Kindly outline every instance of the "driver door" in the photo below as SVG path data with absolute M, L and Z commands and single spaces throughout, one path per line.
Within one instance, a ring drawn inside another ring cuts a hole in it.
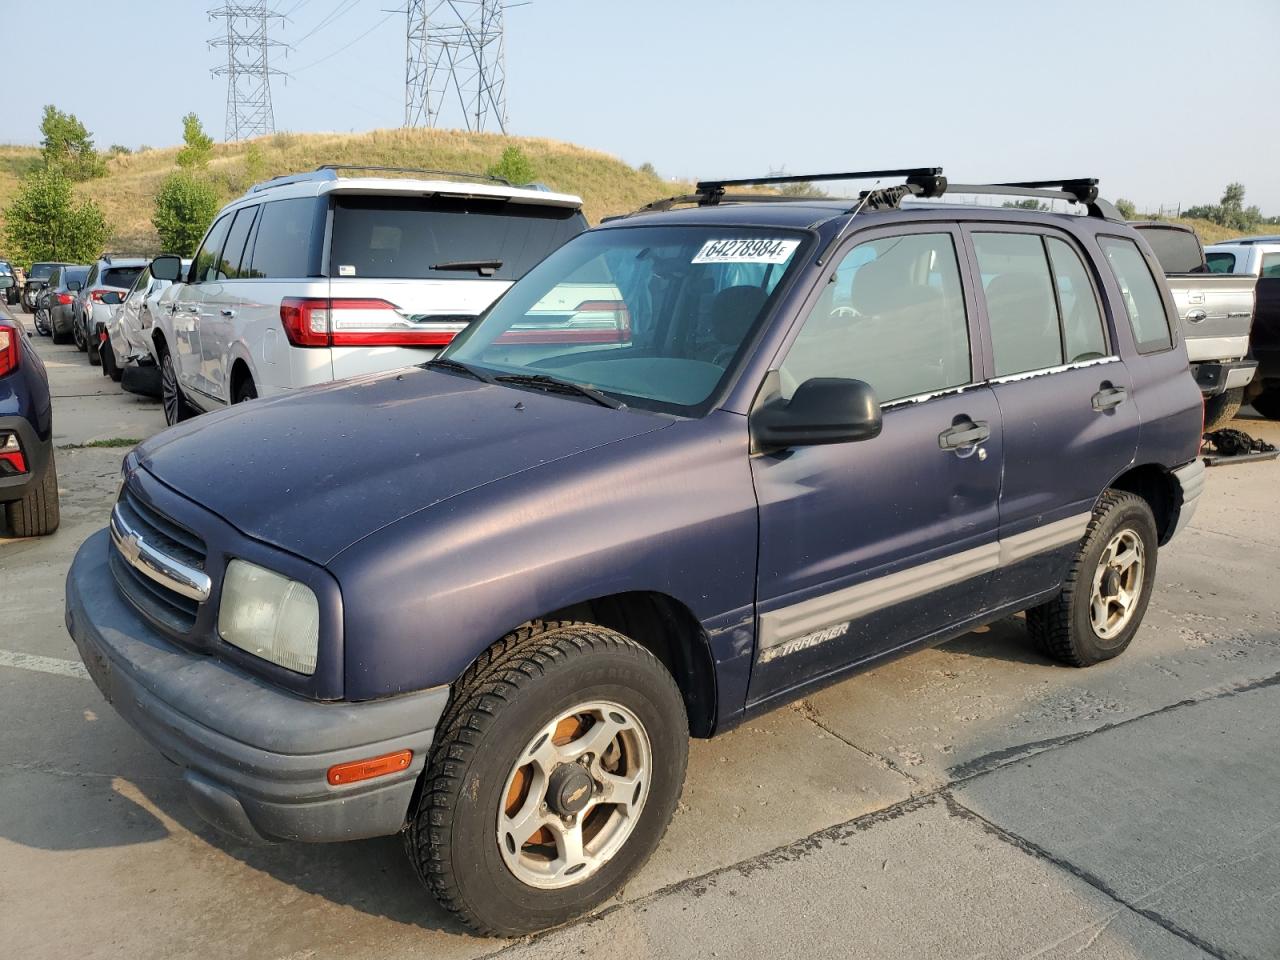
M 986 605 L 999 552 L 997 508 L 1002 460 L 1000 414 L 992 391 L 984 383 L 971 287 L 962 281 L 959 231 L 931 224 L 864 235 L 837 259 L 827 282 L 814 294 L 803 322 L 778 366 L 778 389 L 787 398 L 803 381 L 817 377 L 857 378 L 871 384 L 883 408 L 883 428 L 879 437 L 857 442 L 807 446 L 753 456 L 751 465 L 759 504 L 759 555 L 757 597 L 757 648 L 748 697 L 752 705 L 943 632 L 977 615 Z

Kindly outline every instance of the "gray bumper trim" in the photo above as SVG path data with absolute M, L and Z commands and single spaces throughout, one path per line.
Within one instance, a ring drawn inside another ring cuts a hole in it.
M 1182 493 L 1182 500 L 1174 530 L 1172 536 L 1176 536 L 1190 523 L 1205 485 L 1206 473 L 1206 465 L 1202 459 L 1198 458 L 1191 462 L 1174 470 L 1173 473 L 1180 485 Z
M 422 772 L 437 723 L 448 701 L 448 687 L 366 703 L 324 703 L 296 697 L 209 656 L 183 650 L 159 635 L 119 595 L 107 566 L 108 536 L 105 530 L 90 537 L 79 550 L 67 578 L 66 623 L 92 678 L 121 716 L 183 770 L 188 796 L 196 810 L 213 824 L 242 839 L 333 841 L 393 834 L 402 829 L 418 776 Z M 413 749 L 413 761 L 406 771 L 343 787 L 330 786 L 325 775 L 332 765 L 404 750 Z

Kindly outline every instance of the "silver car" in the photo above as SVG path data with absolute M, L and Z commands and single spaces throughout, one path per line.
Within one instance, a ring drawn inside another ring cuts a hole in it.
M 106 324 L 119 301 L 132 287 L 136 279 L 148 262 L 145 258 L 135 257 L 129 258 L 107 254 L 91 265 L 83 286 L 77 294 L 73 318 L 73 337 L 77 348 L 86 353 L 91 366 L 99 363 L 99 329 Z
M 131 366 L 150 368 L 155 366 L 152 336 L 156 315 L 169 308 L 166 293 L 174 286 L 171 282 L 153 277 L 149 265 L 142 269 L 131 288 L 103 326 L 98 349 L 104 374 L 120 383 L 125 369 Z M 191 259 L 182 259 L 181 264 L 184 271 L 190 267 Z

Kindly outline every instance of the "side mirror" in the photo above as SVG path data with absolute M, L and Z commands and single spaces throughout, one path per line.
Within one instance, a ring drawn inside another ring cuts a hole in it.
M 123 302 L 123 295 L 115 291 L 107 291 L 101 295 L 100 300 L 103 304 L 112 305 L 117 305 Z
M 150 269 L 151 275 L 156 279 L 177 282 L 180 278 L 182 271 L 181 259 L 177 256 L 169 255 L 163 255 L 156 258 L 151 262 Z
M 73 292 L 77 292 L 81 290 L 82 286 L 81 282 L 73 280 L 67 283 L 68 290 Z
M 799 385 L 789 401 L 777 397 L 751 414 L 750 427 L 754 447 L 758 450 L 773 450 L 799 446 L 849 442 L 875 438 L 882 430 L 882 415 L 879 402 L 869 384 L 861 380 L 840 378 L 812 378 Z

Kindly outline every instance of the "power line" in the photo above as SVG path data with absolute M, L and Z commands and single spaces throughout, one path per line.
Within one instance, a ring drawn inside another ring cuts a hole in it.
M 225 139 L 230 142 L 275 132 L 269 78 L 283 73 L 270 65 L 271 52 L 284 44 L 269 37 L 270 21 L 283 18 L 281 14 L 268 9 L 265 0 L 253 2 L 231 3 L 209 10 L 210 19 L 225 19 L 225 35 L 209 40 L 210 47 L 225 47 L 228 61 L 212 70 L 213 76 L 226 76 L 228 81 L 225 129 Z
M 295 46 L 312 36 L 358 5 L 359 0 L 339 0 L 337 6 L 314 27 L 301 37 L 294 41 Z
M 380 27 L 392 16 L 402 12 L 398 10 L 393 10 L 367 30 L 331 53 L 312 62 L 292 70 L 290 74 L 296 74 L 325 62 L 350 48 Z

